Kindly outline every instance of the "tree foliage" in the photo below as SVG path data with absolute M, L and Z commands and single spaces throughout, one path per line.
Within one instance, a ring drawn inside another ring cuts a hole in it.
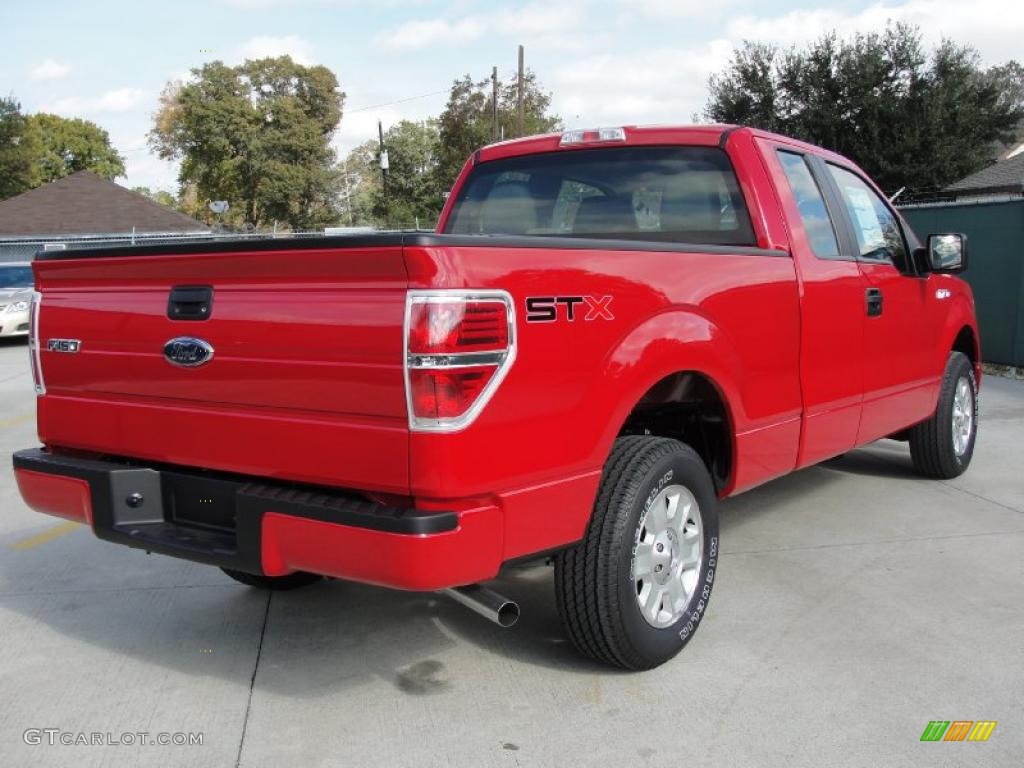
M 46 113 L 22 115 L 19 102 L 12 98 L 0 98 L 0 199 L 7 198 L 82 170 L 88 170 L 110 180 L 125 174 L 124 158 L 112 147 L 107 132 L 94 123 L 81 119 L 70 119 Z
M 453 82 L 447 104 L 439 119 L 440 150 L 438 160 L 438 183 L 442 189 L 450 189 L 464 163 L 475 150 L 494 141 L 492 84 L 490 79 L 474 82 L 468 74 Z M 549 113 L 551 94 L 543 90 L 532 71 L 527 70 L 524 77 L 524 136 L 556 130 L 561 124 L 559 116 Z M 498 83 L 498 137 L 512 138 L 517 136 L 517 81 L 513 79 Z
M 703 115 L 714 122 L 751 125 L 812 142 L 844 154 L 862 166 L 885 190 L 941 188 L 987 165 L 993 158 L 993 145 L 1009 140 L 1024 114 L 1024 100 L 1006 89 L 1020 67 L 1012 62 L 1004 69 L 982 70 L 976 50 L 946 40 L 927 56 L 916 28 L 896 23 L 880 33 L 860 34 L 846 40 L 828 34 L 802 50 L 782 50 L 771 44 L 747 41 L 736 53 L 726 69 L 709 80 L 710 98 Z
M 33 174 L 33 159 L 37 149 L 31 145 L 33 138 L 27 131 L 28 120 L 21 112 L 20 103 L 12 97 L 0 99 L 0 200 L 22 193 L 32 186 Z
M 227 220 L 257 227 L 277 220 L 295 229 L 317 228 L 337 222 L 338 216 L 334 199 L 338 181 L 330 140 L 341 118 L 344 96 L 333 73 L 324 66 L 305 67 L 284 56 L 252 60 L 231 68 L 218 60 L 192 70 L 193 79 L 185 83 L 173 83 L 165 88 L 150 136 L 150 145 L 162 159 L 181 159 L 180 183 L 184 189 L 192 185 L 199 200 L 227 200 L 231 205 Z
M 158 189 L 152 190 L 146 186 L 132 187 L 132 191 L 143 195 L 153 201 L 166 206 L 177 209 L 179 208 L 179 201 L 170 191 Z
M 37 113 L 28 117 L 28 130 L 36 134 L 39 153 L 34 162 L 34 177 L 33 186 L 51 182 L 82 170 L 88 170 L 100 176 L 110 180 L 125 174 L 124 158 L 112 147 L 107 131 L 90 121 L 77 118 L 66 118 L 51 114 Z
M 371 224 L 389 227 L 428 227 L 433 225 L 444 203 L 443 190 L 438 179 L 438 162 L 440 146 L 440 134 L 437 120 L 432 119 L 422 122 L 402 121 L 388 129 L 383 136 L 389 160 L 387 202 L 385 198 L 381 174 L 379 142 L 371 140 L 351 150 L 342 167 L 345 204 L 343 222 L 361 225 Z

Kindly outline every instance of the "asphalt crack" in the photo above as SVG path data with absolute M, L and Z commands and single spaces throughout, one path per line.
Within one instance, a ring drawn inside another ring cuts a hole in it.
M 791 547 L 752 549 L 745 550 L 741 549 L 736 550 L 722 549 L 722 555 L 728 555 L 769 554 L 783 552 L 796 552 L 838 548 L 871 546 L 895 543 L 904 543 L 951 539 L 1024 534 L 1024 530 L 1011 530 L 1007 531 L 995 531 L 914 537 L 885 538 L 867 541 L 841 542 Z
M 235 768 L 239 768 L 241 761 L 250 713 L 254 687 L 259 665 L 268 621 L 272 592 L 268 590 L 264 616 L 260 636 L 254 667 L 251 678 L 249 691 L 241 735 L 236 759 Z
M 1019 509 L 989 498 L 983 495 L 959 487 L 943 480 L 942 485 L 953 490 L 994 505 L 1001 508 L 1020 514 L 1024 514 L 1024 510 Z

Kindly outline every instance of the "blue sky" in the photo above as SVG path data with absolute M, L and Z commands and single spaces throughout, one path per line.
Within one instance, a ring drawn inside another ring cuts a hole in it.
M 0 56 L 0 93 L 13 93 L 28 112 L 47 111 L 90 119 L 104 127 L 127 161 L 128 175 L 118 183 L 175 189 L 177 168 L 150 155 L 144 140 L 161 90 L 169 80 L 187 78 L 189 69 L 215 58 L 234 64 L 246 58 L 288 53 L 298 60 L 330 66 L 347 94 L 345 112 L 335 143 L 340 153 L 375 135 L 378 117 L 387 125 L 403 118 L 418 119 L 440 112 L 451 80 L 468 72 L 483 79 L 495 64 L 505 76 L 515 69 L 517 43 L 525 44 L 527 64 L 554 95 L 554 107 L 568 126 L 689 121 L 705 102 L 707 74 L 720 68 L 743 38 L 797 45 L 835 28 L 842 34 L 881 28 L 889 18 L 917 23 L 930 44 L 945 36 L 976 46 L 987 64 L 1024 57 L 1024 8 L 1019 1 L 892 0 L 822 4 L 807 0 L 768 3 L 749 0 L 576 0 L 505 2 L 406 0 L 223 0 L 148 2 L 4 2 L 0 8 L 0 27 L 6 32 Z

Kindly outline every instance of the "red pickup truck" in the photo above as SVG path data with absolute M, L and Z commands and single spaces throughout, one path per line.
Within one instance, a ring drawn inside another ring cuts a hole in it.
M 969 466 L 976 437 L 980 355 L 972 294 L 955 274 L 967 265 L 964 237 L 938 233 L 923 245 L 866 175 L 847 159 L 797 141 L 743 127 L 613 127 L 528 138 L 484 147 L 466 163 L 434 232 L 53 251 L 37 255 L 30 347 L 42 448 L 17 452 L 13 461 L 21 494 L 34 510 L 86 522 L 101 539 L 221 567 L 245 584 L 287 589 L 327 576 L 410 590 L 444 590 L 504 624 L 515 620 L 516 605 L 479 585 L 512 561 L 553 558 L 556 597 L 569 637 L 584 654 L 624 668 L 650 668 L 671 658 L 692 636 L 707 608 L 720 553 L 717 500 L 883 437 L 907 440 L 915 466 L 928 477 L 951 478 Z

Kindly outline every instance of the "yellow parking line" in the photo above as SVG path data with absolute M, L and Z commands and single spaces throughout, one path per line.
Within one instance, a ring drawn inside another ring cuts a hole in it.
M 34 419 L 36 415 L 34 411 L 29 413 L 25 413 L 5 420 L 0 420 L 0 429 L 11 427 L 28 422 Z
M 41 533 L 15 543 L 11 545 L 11 548 L 17 550 L 27 550 L 46 543 L 73 531 L 80 527 L 79 523 L 72 521 L 68 521 L 56 525 Z

